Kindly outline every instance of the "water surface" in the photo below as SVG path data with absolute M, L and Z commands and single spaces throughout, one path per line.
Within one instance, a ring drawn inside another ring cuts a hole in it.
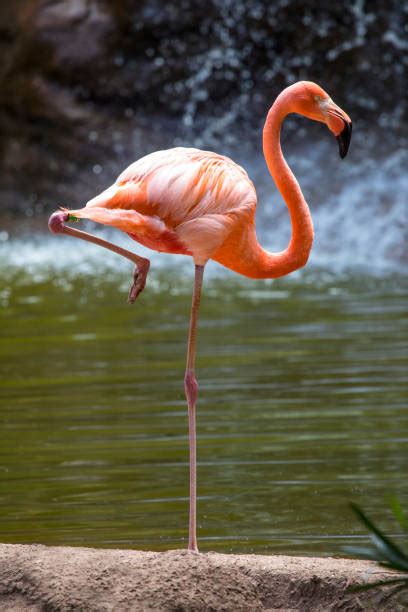
M 335 276 L 319 270 L 277 281 L 255 282 L 227 274 L 215 275 L 209 272 L 204 293 L 197 360 L 200 391 L 198 410 L 198 532 L 202 550 L 226 551 L 342 554 L 342 546 L 367 538 L 348 509 L 349 500 L 359 502 L 391 532 L 395 529 L 385 509 L 385 495 L 395 493 L 407 508 L 408 418 L 405 399 L 406 327 L 405 311 L 408 288 L 397 275 L 381 279 L 358 276 Z M 128 267 L 77 272 L 74 266 L 39 268 L 32 264 L 27 268 L 2 266 L 1 350 L 0 541 L 10 542 L 123 547 L 159 550 L 185 546 L 188 511 L 188 467 L 187 416 L 182 384 L 192 276 L 189 267 L 153 268 L 147 290 L 132 308 L 125 303 L 129 275 Z

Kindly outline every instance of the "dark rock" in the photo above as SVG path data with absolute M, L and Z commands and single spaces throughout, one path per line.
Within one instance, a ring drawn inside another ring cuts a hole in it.
M 98 190 L 98 182 L 91 172 L 96 163 L 105 168 L 100 186 L 106 186 L 121 167 L 151 149 L 183 142 L 215 147 L 218 141 L 227 146 L 258 138 L 262 120 L 273 99 L 284 86 L 298 79 L 318 80 L 346 110 L 362 130 L 365 124 L 401 133 L 406 129 L 407 110 L 404 96 L 407 64 L 404 4 L 394 0 L 385 4 L 377 0 L 367 4 L 350 1 L 325 6 L 313 0 L 245 1 L 219 0 L 201 3 L 185 0 L 169 3 L 153 0 L 135 1 L 91 0 L 49 1 L 43 0 L 21 0 L 0 6 L 0 48 L 4 62 L 0 72 L 0 128 L 2 132 L 0 171 L 0 192 L 2 209 L 26 211 L 34 201 L 47 208 L 54 208 L 58 197 L 74 207 Z

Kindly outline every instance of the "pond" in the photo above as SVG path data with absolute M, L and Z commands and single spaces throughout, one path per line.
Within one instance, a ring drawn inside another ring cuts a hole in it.
M 407 285 L 395 272 L 382 279 L 365 275 L 335 274 L 317 269 L 275 281 L 258 282 L 237 277 L 212 265 L 205 280 L 197 362 L 200 391 L 198 407 L 198 537 L 201 550 L 267 553 L 342 554 L 342 547 L 367 538 L 348 507 L 350 501 L 358 502 L 391 532 L 395 529 L 386 509 L 386 496 L 394 493 L 407 508 L 408 428 L 405 378 Z M 15 250 L 13 263 L 1 252 L 1 349 L 0 541 L 162 550 L 186 546 L 188 513 L 188 458 L 187 417 L 183 386 L 186 341 L 193 271 L 182 259 L 152 267 L 148 287 L 133 307 L 125 303 L 131 269 L 113 257 L 106 267 L 87 259 L 87 244 L 78 253 L 50 238 L 43 261 L 36 260 L 36 244 L 9 241 L 8 251 Z

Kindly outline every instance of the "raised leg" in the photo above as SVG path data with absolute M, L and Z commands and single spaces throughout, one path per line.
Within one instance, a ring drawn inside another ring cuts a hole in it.
M 132 252 L 91 234 L 65 225 L 69 218 L 69 213 L 62 211 L 51 214 L 48 224 L 49 228 L 52 233 L 60 233 L 78 238 L 98 245 L 114 252 L 132 261 L 135 265 L 135 270 L 133 276 L 133 282 L 130 289 L 128 297 L 129 303 L 133 303 L 145 287 L 147 274 L 149 270 L 150 264 L 149 260 L 141 257 Z
M 185 392 L 188 405 L 189 435 L 190 469 L 190 497 L 189 520 L 189 538 L 188 549 L 198 553 L 196 530 L 196 491 L 197 487 L 196 452 L 196 417 L 195 412 L 198 393 L 198 385 L 195 374 L 196 336 L 200 301 L 204 270 L 204 266 L 195 265 L 195 275 L 189 331 L 186 369 L 184 382 L 185 388 Z

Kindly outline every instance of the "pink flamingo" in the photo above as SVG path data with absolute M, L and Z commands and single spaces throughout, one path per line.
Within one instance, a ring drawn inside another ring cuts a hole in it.
M 280 144 L 280 131 L 283 120 L 289 113 L 296 113 L 326 124 L 338 140 L 341 159 L 346 156 L 350 141 L 352 124 L 348 115 L 335 104 L 324 90 L 315 83 L 303 81 L 287 87 L 277 98 L 268 113 L 263 132 L 263 150 L 268 168 L 289 210 L 293 234 L 288 247 L 282 252 L 272 253 L 263 249 L 257 240 L 255 222 L 257 197 L 254 186 L 244 169 L 226 157 L 212 152 L 180 147 L 152 153 L 131 164 L 108 189 L 88 202 L 83 209 L 69 211 L 64 209 L 51 215 L 48 226 L 52 232 L 65 234 L 95 243 L 127 258 L 135 264 L 133 282 L 129 294 L 129 302 L 133 303 L 144 288 L 150 261 L 100 238 L 65 225 L 69 220 L 88 219 L 120 229 L 138 242 L 156 251 L 189 255 L 194 259 L 195 273 L 184 384 L 188 407 L 190 466 L 189 550 L 198 552 L 196 533 L 196 438 L 195 411 L 198 394 L 198 386 L 195 373 L 196 335 L 204 268 L 208 260 L 212 259 L 240 274 L 253 278 L 278 278 L 306 265 L 311 250 L 314 232 L 310 211 L 297 181 L 283 157 Z

